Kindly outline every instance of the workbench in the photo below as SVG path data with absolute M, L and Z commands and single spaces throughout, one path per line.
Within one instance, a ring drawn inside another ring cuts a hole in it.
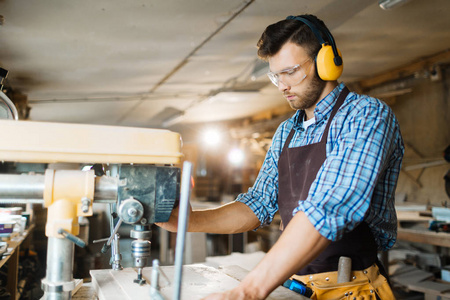
M 397 240 L 428 245 L 439 247 L 445 247 L 450 248 L 450 233 L 446 232 L 437 232 L 429 230 L 429 222 L 435 220 L 432 216 L 424 213 L 426 209 L 424 205 L 397 206 L 397 217 L 398 223 Z M 450 283 L 436 278 L 433 273 L 420 269 L 416 266 L 408 265 L 402 266 L 398 263 L 395 270 L 391 274 L 391 282 L 397 285 L 405 287 L 409 290 L 423 293 L 426 300 L 438 299 L 445 300 L 450 300 Z
M 7 277 L 6 289 L 11 295 L 11 299 L 19 299 L 19 295 L 17 290 L 18 282 L 18 278 L 19 256 L 20 248 L 27 248 L 29 240 L 27 239 L 30 235 L 34 228 L 34 224 L 31 224 L 28 229 L 24 230 L 22 234 L 18 235 L 14 235 L 7 241 L 8 245 L 8 249 L 0 261 L 0 268 L 7 264 L 8 268 Z
M 248 274 L 248 271 L 238 266 L 228 266 L 216 268 L 202 264 L 184 265 L 181 289 L 181 299 L 192 300 L 199 300 L 206 296 L 214 293 L 227 291 L 237 286 L 242 279 Z M 99 300 L 121 300 L 150 299 L 150 288 L 149 284 L 141 286 L 133 282 L 137 274 L 133 268 L 126 268 L 120 271 L 110 270 L 93 270 L 90 272 L 92 277 L 92 286 Z M 269 300 L 308 299 L 284 287 L 280 286 L 265 299 Z M 174 283 L 167 281 L 164 276 L 160 276 L 160 292 L 165 299 L 172 299 Z M 174 266 L 162 266 L 160 268 L 170 281 L 174 278 Z M 143 268 L 143 277 L 150 283 L 152 267 Z
M 402 207 L 396 207 L 397 211 L 398 228 L 397 231 L 397 239 L 409 242 L 421 243 L 435 246 L 446 247 L 450 247 L 450 233 L 444 232 L 438 232 L 432 231 L 428 229 L 429 222 L 435 219 L 429 216 L 422 216 L 420 210 L 406 210 Z M 406 223 L 418 224 L 413 228 L 408 228 L 402 225 Z

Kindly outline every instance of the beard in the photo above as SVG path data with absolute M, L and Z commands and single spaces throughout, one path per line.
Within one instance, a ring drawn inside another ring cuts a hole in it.
M 295 94 L 297 98 L 295 101 L 289 101 L 291 108 L 295 110 L 304 110 L 309 108 L 316 104 L 320 99 L 319 99 L 324 89 L 326 82 L 320 79 L 317 74 L 314 74 L 310 83 L 306 90 L 300 95 Z M 285 97 L 290 94 L 285 93 Z

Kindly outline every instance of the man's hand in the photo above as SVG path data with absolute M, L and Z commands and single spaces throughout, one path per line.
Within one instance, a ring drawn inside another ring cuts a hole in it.
M 242 280 L 239 286 L 222 294 L 214 294 L 205 298 L 207 300 L 250 299 L 265 299 L 275 289 L 293 274 L 297 271 L 303 268 L 325 249 L 331 242 L 321 235 L 315 228 L 304 213 L 299 211 L 292 219 L 283 232 L 278 240 L 257 266 Z
M 234 289 L 223 293 L 217 293 L 209 295 L 206 297 L 201 300 L 262 300 L 265 298 L 261 298 L 254 296 L 256 295 L 250 295 L 246 294 L 239 286 Z
M 155 223 L 155 224 L 160 227 L 170 232 L 177 232 L 178 225 L 179 207 L 178 205 L 176 208 L 174 208 L 168 221 L 168 222 L 161 223 L 163 222 Z M 190 204 L 189 205 L 189 213 L 192 214 L 192 208 Z

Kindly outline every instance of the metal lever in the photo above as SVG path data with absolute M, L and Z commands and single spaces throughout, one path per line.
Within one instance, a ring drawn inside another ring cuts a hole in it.
M 84 248 L 86 245 L 86 243 L 81 239 L 72 234 L 61 228 L 58 230 L 58 234 L 62 235 L 65 238 L 72 242 L 76 245 L 82 248 Z
M 123 268 L 121 264 L 121 255 L 119 249 L 119 240 L 120 236 L 117 232 L 124 219 L 120 218 L 115 227 L 114 224 L 114 219 L 117 215 L 113 210 L 113 203 L 110 206 L 111 215 L 110 213 L 110 219 L 111 237 L 95 240 L 94 239 L 93 243 L 107 242 L 103 246 L 101 250 L 102 253 L 106 253 L 112 246 L 110 264 L 113 270 L 122 270 Z
M 101 250 L 102 253 L 105 253 L 110 249 L 112 240 L 113 240 L 119 228 L 123 221 L 122 218 L 119 218 L 119 220 L 114 228 L 114 229 L 111 235 L 108 240 L 104 245 Z

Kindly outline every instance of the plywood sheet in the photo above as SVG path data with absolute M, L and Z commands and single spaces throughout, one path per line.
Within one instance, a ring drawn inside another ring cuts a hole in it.
M 237 286 L 239 281 L 249 272 L 236 266 L 227 268 L 225 272 L 205 265 L 198 264 L 196 265 L 188 265 L 183 267 L 183 277 L 181 291 L 181 299 L 198 300 L 213 293 L 222 292 L 229 290 Z M 148 284 L 141 286 L 133 282 L 137 275 L 136 271 L 130 267 L 120 271 L 108 270 L 91 270 L 92 284 L 98 296 L 99 300 L 123 300 L 150 299 L 150 281 L 152 267 L 143 269 L 143 276 L 147 281 Z M 307 299 L 283 287 L 280 287 L 266 299 L 272 300 L 297 299 Z M 160 280 L 161 293 L 165 299 L 173 299 L 173 283 L 168 281 L 161 275 Z M 161 269 L 170 281 L 174 278 L 174 266 L 163 266 Z

